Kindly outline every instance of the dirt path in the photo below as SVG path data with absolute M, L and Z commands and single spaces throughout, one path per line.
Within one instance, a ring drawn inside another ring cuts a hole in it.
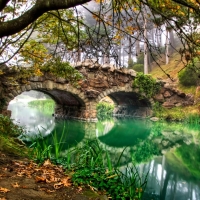
M 10 155 L 6 155 L 0 152 L 0 200 L 63 200 L 107 200 L 108 198 L 104 195 L 100 195 L 96 192 L 92 191 L 91 188 L 74 187 L 69 176 L 64 173 L 62 167 L 53 165 L 47 160 L 43 165 L 39 166 L 31 161 Z

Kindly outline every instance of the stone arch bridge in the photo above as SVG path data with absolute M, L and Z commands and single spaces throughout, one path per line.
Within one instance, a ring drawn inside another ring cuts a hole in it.
M 36 76 L 30 77 L 25 80 L 17 77 L 19 72 L 9 68 L 4 65 L 0 67 L 3 73 L 0 76 L 0 112 L 9 115 L 7 108 L 10 101 L 23 92 L 33 90 L 40 91 L 49 95 L 54 99 L 56 103 L 55 116 L 60 117 L 68 117 L 96 122 L 97 118 L 96 106 L 99 101 L 108 95 L 113 100 L 116 106 L 114 114 L 119 116 L 146 117 L 152 115 L 152 105 L 155 101 L 159 101 L 166 107 L 170 107 L 193 104 L 193 97 L 176 90 L 173 88 L 173 84 L 163 82 L 163 86 L 159 94 L 157 94 L 154 98 L 148 99 L 145 96 L 141 99 L 137 88 L 133 88 L 132 84 L 136 75 L 136 71 L 124 68 L 118 68 L 110 64 L 100 65 L 97 63 L 87 59 L 86 61 L 76 64 L 75 68 L 83 75 L 83 79 L 79 81 L 76 87 L 71 84 L 67 79 L 56 77 L 48 73 L 45 73 L 41 76 Z

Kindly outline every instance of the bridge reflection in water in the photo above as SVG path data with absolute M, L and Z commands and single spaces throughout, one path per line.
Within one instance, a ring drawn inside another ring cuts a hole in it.
M 37 110 L 28 107 L 27 103 L 18 101 L 9 105 L 9 107 L 12 111 L 12 118 L 22 126 L 26 126 L 28 132 L 27 141 L 30 136 L 36 137 L 38 133 L 44 137 L 49 144 L 53 144 L 56 133 L 57 141 L 62 143 L 62 151 L 64 152 L 71 147 L 82 144 L 89 140 L 98 139 L 101 147 L 109 151 L 113 163 L 116 163 L 122 151 L 126 148 L 120 162 L 122 172 L 127 165 L 132 165 L 132 161 L 138 163 L 137 167 L 141 177 L 149 171 L 146 193 L 146 200 L 150 198 L 155 199 L 169 200 L 173 199 L 178 200 L 196 200 L 200 199 L 200 192 L 199 188 L 200 180 L 200 161 L 199 157 L 200 153 L 199 142 L 198 136 L 200 133 L 199 129 L 171 124 L 159 123 L 153 123 L 148 120 L 134 119 L 113 119 L 96 123 L 72 121 L 57 121 L 51 116 L 45 115 Z M 64 129 L 64 136 L 61 134 Z

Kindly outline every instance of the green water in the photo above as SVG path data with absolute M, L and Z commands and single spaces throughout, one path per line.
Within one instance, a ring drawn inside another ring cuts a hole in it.
M 43 137 L 46 143 L 53 146 L 57 143 L 61 144 L 59 150 L 63 152 L 68 149 L 75 146 L 80 145 L 88 140 L 97 139 L 102 147 L 110 153 L 112 162 L 115 163 L 118 157 L 126 146 L 126 149 L 121 160 L 121 169 L 123 170 L 125 166 L 133 161 L 137 166 L 141 175 L 149 171 L 148 182 L 146 191 L 148 194 L 146 199 L 159 199 L 196 200 L 200 199 L 200 126 L 198 123 L 194 124 L 174 123 L 159 121 L 161 122 L 151 122 L 150 120 L 134 119 L 113 119 L 101 121 L 94 123 L 71 121 L 57 121 L 49 114 L 40 112 L 37 108 L 32 108 L 27 105 L 18 102 L 10 105 L 12 112 L 12 118 L 27 129 L 27 136 L 20 137 L 29 142 L 37 137 Z

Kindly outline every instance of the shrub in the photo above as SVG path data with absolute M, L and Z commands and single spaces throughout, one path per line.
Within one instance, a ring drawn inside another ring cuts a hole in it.
M 149 75 L 144 75 L 143 73 L 139 72 L 135 78 L 135 80 L 133 82 L 133 87 L 137 87 L 139 89 L 139 93 L 142 94 L 144 93 L 145 94 L 147 98 L 151 98 L 152 97 L 156 94 L 157 94 L 160 89 L 160 87 L 161 87 L 159 83 L 157 83 L 155 79 L 154 79 Z
M 144 72 L 144 65 L 142 64 L 135 64 L 133 67 L 134 70 L 138 72 Z
M 97 104 L 97 116 L 101 118 L 102 117 L 107 117 L 112 116 L 112 115 L 114 109 L 114 105 L 106 103 L 107 102 L 101 102 Z
M 198 79 L 198 75 L 195 71 L 195 70 L 190 67 L 187 67 L 181 71 L 178 75 L 180 83 L 185 86 L 190 86 L 197 85 Z

